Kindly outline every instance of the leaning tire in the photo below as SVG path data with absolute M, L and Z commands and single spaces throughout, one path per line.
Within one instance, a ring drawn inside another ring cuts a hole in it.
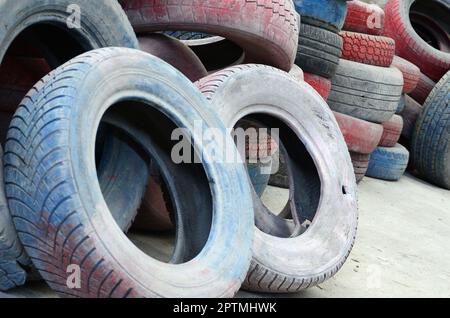
M 274 66 L 286 71 L 290 70 L 294 61 L 298 43 L 298 37 L 299 17 L 294 8 L 291 0 L 271 1 L 263 3 L 247 0 L 238 2 L 230 0 L 211 2 L 177 0 L 168 2 L 156 2 L 152 0 L 122 0 L 120 1 L 137 33 L 160 31 L 189 31 L 202 32 L 221 36 L 230 40 L 241 46 L 246 52 L 246 58 L 250 61 Z
M 199 87 L 224 121 L 227 127 L 233 128 L 239 118 L 254 116 L 271 128 L 280 128 L 280 139 L 290 158 L 288 162 L 290 173 L 292 197 L 290 203 L 293 220 L 287 220 L 270 213 L 263 205 L 258 197 L 254 196 L 256 235 L 253 250 L 253 261 L 243 287 L 249 290 L 280 293 L 295 292 L 319 284 L 336 273 L 342 266 L 349 254 L 355 238 L 357 223 L 356 190 L 355 177 L 345 142 L 333 115 L 321 97 L 308 85 L 296 82 L 288 75 L 273 68 L 257 65 L 243 65 L 219 72 L 198 82 Z M 326 169 L 319 175 L 311 156 L 317 158 L 317 162 L 327 162 L 320 169 Z M 312 223 L 305 235 L 298 235 L 306 229 L 301 225 L 308 221 Z M 330 203 L 333 207 L 318 206 L 320 199 Z M 253 92 L 251 94 L 239 94 L 242 89 Z
M 437 81 L 450 69 L 450 54 L 435 49 L 426 42 L 417 34 L 412 25 L 409 16 L 411 7 L 417 0 L 389 0 L 385 7 L 386 20 L 385 25 L 385 34 L 396 41 L 396 51 L 399 56 L 411 62 L 419 67 L 423 73 L 430 77 L 432 80 Z M 448 10 L 445 6 L 439 7 L 436 2 L 435 14 L 444 14 L 446 20 L 448 18 Z M 431 3 L 433 1 L 427 1 Z
M 395 147 L 386 148 L 382 147 L 377 148 L 375 152 L 371 154 L 371 159 L 369 165 L 366 176 L 378 179 L 389 181 L 398 181 L 404 174 L 408 165 L 409 157 L 409 153 L 407 149 L 398 143 Z
M 393 61 L 395 53 L 395 41 L 392 39 L 387 37 L 370 35 L 346 31 L 342 31 L 340 34 L 343 40 L 343 45 L 342 58 L 348 60 L 365 64 L 384 67 L 390 67 Z
M 402 135 L 405 139 L 410 141 L 412 137 L 417 121 L 419 117 L 423 110 L 423 106 L 416 102 L 415 100 L 408 96 L 405 96 L 405 107 L 401 113 L 401 115 L 404 121 L 404 126 L 402 131 Z
M 338 34 L 320 27 L 315 26 L 303 23 L 300 28 L 299 43 L 297 55 L 295 63 L 303 69 L 303 71 L 318 75 L 327 78 L 331 78 L 335 73 L 338 66 L 341 55 L 342 47 L 342 40 Z
M 220 195 L 221 200 L 214 200 L 214 211 L 211 228 L 221 235 L 212 235 L 195 261 L 181 265 L 166 265 L 143 254 L 122 233 L 112 217 L 98 185 L 92 151 L 98 124 L 107 109 L 113 105 L 112 111 L 123 109 L 118 102 L 131 101 L 136 102 L 136 95 L 146 102 L 135 106 L 136 114 L 126 107 L 122 116 L 129 116 L 142 123 L 142 118 L 154 119 L 158 113 L 192 131 L 195 122 L 200 121 L 205 128 L 212 127 L 225 134 L 225 128 L 190 81 L 169 65 L 143 52 L 128 49 L 110 48 L 90 52 L 75 59 L 54 71 L 35 87 L 30 96 L 19 109 L 13 122 L 18 128 L 10 130 L 5 159 L 5 176 L 10 207 L 18 230 L 29 254 L 43 277 L 53 289 L 67 296 L 90 297 L 149 297 L 154 296 L 183 297 L 209 297 L 232 296 L 239 289 L 250 261 L 252 234 L 248 229 L 253 225 L 251 195 L 243 165 L 218 163 L 203 149 L 201 153 L 205 156 L 204 170 L 210 183 L 211 196 Z M 67 282 L 67 266 L 75 264 L 81 268 L 81 289 L 68 289 Z M 29 123 L 43 108 L 48 111 L 41 124 L 46 126 L 46 135 L 38 135 L 28 129 Z M 27 181 L 36 173 L 48 173 L 48 181 L 37 190 L 36 185 Z M 31 160 L 26 153 L 38 143 L 41 148 L 36 152 L 37 160 Z M 63 147 L 44 162 L 40 159 L 57 147 Z M 49 173 L 48 168 L 59 161 L 64 162 Z M 199 135 L 193 137 L 195 146 L 200 144 Z M 76 78 L 67 77 L 70 72 L 77 73 Z M 137 129 L 145 132 L 146 122 Z M 35 198 L 28 197 L 26 193 L 37 193 Z M 53 210 L 55 214 L 50 219 L 47 212 Z M 236 147 L 228 147 L 233 155 Z M 155 130 L 160 121 L 151 125 Z M 61 193 L 67 196 L 63 204 Z M 42 100 L 36 104 L 30 100 Z M 27 221 L 19 222 L 19 218 Z
M 381 35 L 383 31 L 384 25 L 385 14 L 383 9 L 376 5 L 372 4 L 368 4 L 358 0 L 348 1 L 348 11 L 343 29 L 347 31 L 357 32 L 359 33 L 375 35 Z
M 409 95 L 416 101 L 420 104 L 423 105 L 436 84 L 435 82 L 425 75 L 425 74 L 421 73 L 419 79 L 417 86 Z
M 435 87 L 425 102 L 423 110 L 416 124 L 411 146 L 412 158 L 412 165 L 418 170 L 419 174 L 431 182 L 446 189 L 450 189 L 450 111 L 450 72 L 448 72 Z
M 400 71 L 394 68 L 383 68 L 349 61 L 341 59 L 336 75 L 332 81 L 332 88 L 328 102 L 331 108 L 335 111 L 375 123 L 382 123 L 390 119 L 396 112 L 401 96 L 403 88 L 403 77 Z
M 395 56 L 393 60 L 392 66 L 398 69 L 402 72 L 404 80 L 404 84 L 403 93 L 407 94 L 412 92 L 417 86 L 419 81 L 420 75 L 420 69 L 416 66 L 408 61 L 397 56 Z
M 322 0 L 294 0 L 295 8 L 302 18 L 303 23 L 305 23 L 330 30 L 331 31 L 337 33 L 341 30 L 344 23 L 347 12 L 347 5 L 346 0 L 338 0 L 334 1 Z
M 404 123 L 402 117 L 398 115 L 394 115 L 390 120 L 384 123 L 383 124 L 383 134 L 381 138 L 379 146 L 383 147 L 395 147 L 395 146 L 398 142 L 400 138 Z

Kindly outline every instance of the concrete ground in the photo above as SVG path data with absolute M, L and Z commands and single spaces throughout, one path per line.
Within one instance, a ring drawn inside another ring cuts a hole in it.
M 350 257 L 340 272 L 333 278 L 317 287 L 310 289 L 299 294 L 282 296 L 303 298 L 312 297 L 450 297 L 450 191 L 443 190 L 408 175 L 396 183 L 386 182 L 368 178 L 362 182 L 359 189 L 360 217 L 359 231 L 356 244 Z M 11 291 L 7 295 L 14 297 L 57 297 L 44 283 L 28 283 L 25 287 Z M 266 195 L 267 204 L 273 207 L 281 207 L 287 193 L 271 188 L 271 195 Z M 240 292 L 237 297 L 265 297 L 273 295 L 260 295 Z M 138 235 L 133 237 L 140 246 L 145 249 L 147 242 Z M 165 251 L 158 250 L 159 257 L 164 258 Z

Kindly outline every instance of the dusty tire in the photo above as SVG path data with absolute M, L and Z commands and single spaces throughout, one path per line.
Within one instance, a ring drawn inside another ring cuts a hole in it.
M 403 93 L 407 94 L 412 92 L 417 86 L 419 81 L 420 75 L 420 70 L 418 67 L 404 59 L 397 56 L 395 56 L 393 61 L 392 66 L 397 68 L 402 72 L 404 80 L 404 86 Z
M 417 86 L 409 95 L 416 101 L 420 104 L 423 105 L 436 84 L 435 82 L 425 75 L 425 74 L 421 73 L 419 79 Z
M 331 108 L 335 111 L 375 123 L 382 123 L 390 119 L 396 112 L 403 88 L 403 77 L 400 71 L 394 68 L 383 68 L 349 61 L 341 59 L 336 75 L 332 80 L 332 88 L 328 102 Z
M 383 134 L 381 138 L 379 146 L 383 147 L 395 147 L 399 140 L 402 132 L 404 123 L 403 124 L 403 119 L 402 117 L 398 115 L 394 115 L 390 120 L 384 123 L 383 124 Z
M 120 1 L 137 33 L 160 31 L 192 31 L 221 36 L 234 42 L 244 49 L 246 53 L 246 58 L 250 61 L 274 66 L 286 71 L 290 70 L 294 61 L 298 43 L 298 37 L 299 17 L 295 10 L 291 0 L 282 0 L 275 3 L 271 1 L 265 3 L 261 3 L 248 0 L 236 2 L 228 0 L 224 1 L 200 1 L 188 2 L 181 0 L 176 0 L 169 3 L 146 0 L 122 0 Z
M 397 115 L 401 114 L 401 113 L 404 109 L 406 105 L 405 106 L 406 101 L 406 99 L 405 101 L 407 95 L 406 94 L 402 94 L 402 96 L 399 102 L 399 104 L 397 108 L 396 113 Z
M 335 112 L 333 112 L 342 133 L 345 139 L 347 145 L 350 152 L 364 154 L 369 154 L 373 152 L 379 144 L 383 131 L 383 127 L 379 124 L 372 123 L 356 118 Z
M 294 64 L 290 72 L 289 73 L 295 80 L 299 82 L 303 82 L 305 79 L 305 75 L 302 69 L 296 65 Z
M 395 53 L 395 41 L 392 39 L 387 37 L 371 35 L 346 31 L 342 31 L 340 34 L 343 40 L 343 45 L 342 58 L 348 60 L 365 64 L 384 67 L 390 67 L 393 61 Z
M 344 23 L 347 12 L 347 4 L 345 0 L 327 1 L 329 0 L 294 0 L 295 9 L 301 16 L 303 24 L 304 23 L 327 29 L 333 32 L 337 33 L 341 30 Z
M 364 178 L 366 174 L 368 169 L 371 156 L 371 154 L 362 154 L 351 152 L 350 153 L 357 183 L 360 183 Z
M 243 286 L 248 290 L 279 293 L 294 292 L 319 284 L 336 273 L 342 266 L 349 254 L 355 238 L 357 223 L 356 190 L 355 177 L 345 142 L 331 111 L 321 97 L 307 84 L 298 83 L 286 74 L 273 68 L 259 65 L 243 65 L 227 69 L 203 79 L 197 83 L 206 96 L 228 127 L 234 127 L 238 118 L 257 118 L 268 126 L 280 128 L 280 140 L 290 157 L 289 163 L 292 197 L 291 202 L 293 220 L 287 220 L 270 213 L 254 195 L 256 234 L 253 249 L 253 259 L 251 267 Z M 311 156 L 327 163 L 320 168 L 327 170 L 319 175 Z M 322 199 L 333 204 L 333 208 L 317 207 L 322 192 Z M 300 225 L 309 220 L 313 222 L 305 234 L 298 236 L 305 229 Z M 254 92 L 250 95 L 239 93 L 242 90 Z M 309 244 L 310 240 L 315 241 L 313 245 Z
M 303 71 L 321 76 L 327 78 L 331 78 L 335 73 L 338 66 L 341 55 L 342 47 L 342 38 L 336 33 L 323 28 L 303 23 L 300 28 L 299 42 L 297 55 L 295 63 L 304 70 Z
M 28 53 L 37 53 L 35 58 L 44 58 L 51 67 L 56 66 L 81 53 L 91 49 L 110 46 L 138 47 L 137 39 L 126 16 L 118 3 L 104 0 L 94 2 L 86 0 L 34 0 L 26 0 L 19 2 L 10 0 L 0 1 L 0 19 L 3 25 L 0 32 L 0 65 L 4 66 L 3 61 L 12 56 L 16 56 L 26 58 L 30 57 Z M 67 8 L 73 8 L 73 5 L 78 5 L 83 14 L 81 27 L 70 29 L 69 27 L 65 28 L 73 13 Z M 23 265 L 28 266 L 30 262 L 27 256 L 21 255 L 16 266 Z M 29 52 L 27 45 L 31 44 L 37 52 Z M 33 83 L 28 87 L 23 87 L 21 94 L 32 88 Z M 46 69 L 39 70 L 39 76 L 45 75 Z M 17 240 L 11 237 L 7 239 L 12 242 Z M 19 104 L 10 106 L 15 109 Z M 16 233 L 13 229 L 7 233 Z M 25 51 L 19 48 L 25 46 Z
M 391 147 L 387 148 L 383 147 L 379 147 L 372 153 L 369 165 L 366 176 L 378 179 L 389 181 L 398 181 L 404 174 L 407 168 L 409 160 L 409 153 L 407 149 L 398 143 L 395 147 Z
M 417 121 L 411 144 L 412 164 L 417 170 L 422 177 L 436 185 L 450 190 L 450 112 L 450 72 L 448 72 L 439 82 L 428 97 L 424 105 L 424 108 Z
M 348 11 L 343 29 L 349 31 L 367 34 L 376 35 L 381 35 L 383 31 L 384 25 L 385 14 L 383 9 L 376 5 L 368 4 L 358 0 L 348 1 Z
M 179 41 L 162 34 L 150 34 L 146 35 L 142 35 L 138 38 L 140 49 L 146 52 L 162 59 L 176 68 L 193 82 L 194 82 L 207 75 L 207 71 L 206 69 L 200 60 L 190 48 Z
M 386 20 L 385 23 L 385 34 L 396 41 L 396 53 L 401 57 L 411 62 L 419 67 L 422 72 L 433 80 L 438 81 L 450 68 L 450 54 L 438 50 L 434 48 L 426 42 L 417 34 L 412 25 L 409 16 L 411 7 L 416 0 L 389 0 L 385 7 Z M 436 15 L 444 14 L 448 19 L 448 13 L 445 13 L 445 7 L 438 5 L 438 1 L 434 3 L 441 9 L 434 11 Z
M 331 89 L 331 80 L 328 79 L 320 76 L 309 73 L 305 73 L 304 76 L 304 81 L 313 87 L 322 97 L 325 101 L 328 99 Z
M 401 115 L 404 121 L 404 126 L 402 131 L 402 135 L 405 139 L 411 141 L 413 133 L 418 119 L 423 110 L 423 106 L 416 102 L 415 100 L 408 96 L 406 96 L 405 101 L 405 107 L 400 115 Z
M 248 229 L 253 225 L 251 195 L 243 165 L 216 163 L 204 148 L 201 153 L 206 156 L 204 170 L 211 182 L 211 195 L 220 194 L 222 199 L 215 201 L 212 228 L 219 231 L 220 235 L 212 236 L 194 262 L 174 266 L 161 263 L 143 254 L 122 233 L 112 217 L 100 190 L 93 160 L 93 137 L 106 110 L 114 105 L 123 110 L 117 102 L 135 101 L 138 94 L 145 103 L 136 105 L 135 121 L 141 120 L 144 114 L 155 122 L 155 115 L 166 116 L 191 131 L 195 121 L 199 120 L 207 127 L 216 127 L 225 136 L 225 128 L 190 81 L 173 68 L 159 59 L 139 51 L 120 48 L 108 48 L 89 52 L 71 61 L 54 71 L 35 87 L 30 96 L 18 111 L 13 122 L 18 128 L 10 131 L 5 153 L 5 176 L 10 207 L 15 220 L 26 218 L 27 222 L 15 222 L 16 228 L 22 233 L 21 238 L 40 273 L 53 289 L 67 296 L 90 297 L 149 297 L 153 296 L 182 297 L 210 297 L 231 296 L 239 289 L 250 261 L 252 234 Z M 41 186 L 36 198 L 28 198 L 26 193 L 35 193 L 37 187 L 26 180 L 38 170 L 39 161 L 28 159 L 27 151 L 18 146 L 18 141 L 28 149 L 40 142 L 42 148 L 35 154 L 40 158 L 55 147 L 70 144 L 70 148 L 64 148 L 45 164 L 47 168 L 54 160 L 66 162 L 51 172 L 58 177 L 48 179 L 48 184 Z M 48 135 L 30 138 L 33 132 L 27 132 L 28 121 L 44 109 L 49 111 L 42 124 L 47 126 Z M 82 289 L 69 289 L 66 284 L 68 264 L 81 266 Z M 41 211 L 55 209 L 56 216 L 52 218 L 40 218 Z M 65 203 L 58 206 L 61 199 L 60 192 L 67 196 Z M 70 72 L 77 72 L 77 79 L 65 76 Z M 27 206 L 15 204 L 16 200 L 26 200 Z M 133 116 L 129 108 L 124 111 L 123 116 Z M 55 93 L 58 98 L 38 98 Z M 194 144 L 199 145 L 199 136 L 193 136 Z M 33 104 L 28 100 L 43 100 Z M 233 155 L 236 147 L 229 147 Z M 152 128 L 156 129 L 158 123 L 153 123 Z M 44 200 L 51 195 L 53 200 Z M 58 105 L 65 105 L 60 111 Z M 70 90 L 63 89 L 69 84 Z M 145 125 L 140 130 L 146 132 Z

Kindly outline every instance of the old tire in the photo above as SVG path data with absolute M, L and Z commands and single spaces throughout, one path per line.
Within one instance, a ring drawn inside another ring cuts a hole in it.
M 390 119 L 396 112 L 401 96 L 403 88 L 403 78 L 402 74 L 398 69 L 392 68 L 383 68 L 345 60 L 341 59 L 336 75 L 332 81 L 332 88 L 328 102 L 331 108 L 335 111 L 375 123 L 382 123 Z
M 407 95 L 406 94 L 402 94 L 402 97 L 400 99 L 396 112 L 397 116 L 399 113 L 400 115 L 403 110 L 404 110 L 405 106 L 405 101 L 406 103 L 405 99 Z
M 428 97 L 424 105 L 424 109 L 418 119 L 412 140 L 411 148 L 412 158 L 412 163 L 422 177 L 436 185 L 450 190 L 450 153 L 450 88 L 450 71 L 439 82 Z
M 296 82 L 288 75 L 273 68 L 259 65 L 242 65 L 222 71 L 199 81 L 198 85 L 228 127 L 233 128 L 239 118 L 256 118 L 270 127 L 280 128 L 280 139 L 288 153 L 292 196 L 290 202 L 293 220 L 287 220 L 270 213 L 254 194 L 255 218 L 256 223 L 252 265 L 243 286 L 248 290 L 279 293 L 294 292 L 319 284 L 336 273 L 342 266 L 349 254 L 355 238 L 357 223 L 356 190 L 355 177 L 345 142 L 331 111 L 321 97 L 308 85 Z M 303 222 L 310 220 L 311 226 L 300 236 Z M 333 207 L 328 208 L 318 203 L 320 199 L 330 203 Z M 314 162 L 326 162 L 318 172 Z M 241 94 L 249 90 L 252 94 Z
M 389 181 L 398 181 L 404 174 L 408 165 L 409 159 L 409 153 L 407 149 L 398 143 L 395 147 L 391 147 L 387 148 L 383 147 L 379 147 L 372 153 L 369 165 L 366 176 L 378 179 Z
M 436 84 L 435 82 L 425 75 L 425 74 L 421 73 L 419 79 L 418 83 L 416 87 L 409 95 L 416 101 L 420 104 L 423 105 Z
M 351 152 L 350 153 L 357 183 L 360 183 L 364 178 L 366 174 L 368 169 L 371 156 L 371 154 L 363 154 Z
M 404 84 L 403 93 L 407 94 L 412 92 L 417 86 L 419 81 L 420 75 L 420 70 L 418 67 L 406 60 L 397 56 L 395 56 L 393 61 L 392 66 L 398 69 L 402 72 L 404 80 Z
M 295 10 L 301 15 L 303 23 L 305 23 L 330 30 L 331 31 L 337 33 L 341 30 L 344 23 L 347 12 L 347 5 L 346 0 L 338 0 L 334 1 L 322 0 L 294 0 Z
M 358 0 L 348 1 L 348 11 L 343 29 L 347 31 L 357 32 L 359 33 L 375 35 L 381 35 L 383 31 L 384 25 L 385 14 L 383 9 L 381 9 L 378 5 L 370 4 Z
M 405 107 L 401 113 L 401 115 L 404 121 L 404 126 L 402 131 L 402 135 L 405 139 L 411 141 L 413 133 L 418 119 L 423 110 L 423 106 L 416 102 L 415 100 L 408 96 L 405 96 Z
M 274 66 L 286 71 L 290 70 L 294 61 L 298 43 L 299 17 L 290 0 L 262 3 L 247 0 L 237 2 L 228 0 L 224 1 L 200 1 L 188 2 L 181 0 L 176 0 L 169 3 L 149 0 L 121 0 L 120 2 L 125 10 L 134 28 L 137 33 L 160 31 L 192 31 L 221 36 L 234 42 L 244 49 L 246 53 L 246 58 L 250 61 Z
M 0 63 L 3 67 L 3 61 L 13 56 L 30 58 L 27 46 L 31 44 L 38 54 L 35 58 L 43 58 L 52 67 L 60 65 L 69 59 L 85 51 L 102 47 L 111 46 L 138 47 L 137 39 L 127 18 L 119 4 L 114 1 L 105 1 L 71 0 L 25 0 L 20 2 L 9 0 L 0 2 L 0 19 L 3 25 L 0 31 Z M 80 28 L 72 28 L 66 27 L 73 12 L 67 8 L 73 8 L 76 4 L 82 11 L 82 22 Z M 24 265 L 29 267 L 30 261 L 28 257 L 22 254 L 14 266 Z M 23 88 L 20 94 L 27 92 L 35 84 L 30 82 L 31 86 Z M 46 71 L 41 69 L 39 76 L 44 76 Z M 10 237 L 8 242 L 16 242 L 14 238 Z M 7 233 L 16 233 L 11 228 Z M 12 104 L 12 108 L 19 106 Z M 22 51 L 20 47 L 26 47 Z
M 384 147 L 395 147 L 395 146 L 398 142 L 400 138 L 404 123 L 403 124 L 403 119 L 402 117 L 398 115 L 394 115 L 390 120 L 384 123 L 383 124 L 383 134 L 381 138 L 379 146 Z
M 163 264 L 143 254 L 122 233 L 112 217 L 98 185 L 92 151 L 98 124 L 104 114 L 112 105 L 117 105 L 112 110 L 124 109 L 124 115 L 134 116 L 124 101 L 136 102 L 136 95 L 145 103 L 133 106 L 136 121 L 142 120 L 144 115 L 153 118 L 157 115 L 179 124 L 191 131 L 195 121 L 201 121 L 205 127 L 213 127 L 226 134 L 223 125 L 190 81 L 175 69 L 157 58 L 139 51 L 121 48 L 110 48 L 93 51 L 76 58 L 50 74 L 31 93 L 30 97 L 17 112 L 13 123 L 18 128 L 10 131 L 5 153 L 5 176 L 10 207 L 15 220 L 24 219 L 28 221 L 15 223 L 28 252 L 43 277 L 53 289 L 67 296 L 90 297 L 150 297 L 154 296 L 183 297 L 210 297 L 231 296 L 239 289 L 250 261 L 252 234 L 248 229 L 253 225 L 251 194 L 243 165 L 217 163 L 206 150 L 200 150 L 205 157 L 204 170 L 211 182 L 211 196 L 222 195 L 221 200 L 215 200 L 212 230 L 221 234 L 212 236 L 194 262 L 178 265 Z M 54 162 L 66 162 L 53 170 L 54 177 L 36 191 L 36 186 L 26 181 L 40 168 L 39 160 L 30 160 L 26 154 L 38 142 L 42 148 L 35 153 L 39 159 L 56 147 L 70 144 L 70 148 L 63 148 L 47 161 L 43 170 Z M 33 135 L 33 131 L 27 131 L 28 122 L 44 108 L 49 110 L 41 125 L 47 125 L 45 136 Z M 68 276 L 66 267 L 72 263 L 81 268 L 82 289 L 69 289 L 66 283 Z M 55 210 L 55 218 L 40 218 L 41 210 Z M 77 79 L 66 76 L 70 72 L 76 72 Z M 199 136 L 193 136 L 194 144 L 199 145 Z M 68 198 L 61 205 L 61 192 Z M 31 198 L 25 194 L 36 192 L 37 197 Z M 56 98 L 39 98 L 53 94 Z M 28 202 L 25 206 L 14 202 Z M 157 129 L 157 123 L 152 123 L 153 129 Z M 145 124 L 139 128 L 146 132 Z M 40 103 L 28 102 L 40 99 Z
M 333 112 L 342 133 L 345 139 L 347 145 L 350 152 L 364 154 L 369 154 L 373 152 L 379 144 L 383 131 L 383 127 L 379 124 L 372 123 L 340 113 Z
M 396 41 L 396 53 L 401 57 L 411 62 L 419 67 L 422 72 L 433 80 L 438 81 L 450 68 L 450 53 L 446 53 L 438 50 L 430 45 L 417 34 L 412 25 L 409 17 L 412 5 L 416 2 L 421 3 L 427 2 L 426 1 L 406 0 L 389 0 L 385 7 L 386 20 L 385 23 L 385 34 Z M 435 5 L 435 15 L 443 15 L 448 21 L 448 15 L 449 9 L 442 5 L 437 1 L 427 1 L 428 2 Z
M 303 23 L 300 28 L 299 42 L 297 55 L 295 63 L 303 69 L 303 71 L 321 76 L 327 78 L 331 78 L 335 73 L 338 66 L 341 55 L 342 47 L 342 40 L 338 34 L 323 28 Z
M 387 37 L 364 34 L 346 31 L 342 31 L 340 34 L 343 40 L 343 45 L 342 58 L 348 60 L 365 64 L 384 67 L 390 67 L 393 61 L 395 53 L 395 41 L 392 39 Z
M 328 98 L 331 90 L 331 80 L 328 79 L 321 76 L 312 74 L 310 73 L 305 73 L 304 76 L 304 81 L 313 87 L 322 97 L 326 102 Z

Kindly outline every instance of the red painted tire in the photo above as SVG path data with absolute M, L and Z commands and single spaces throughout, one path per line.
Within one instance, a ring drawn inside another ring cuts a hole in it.
M 402 132 L 404 123 L 403 124 L 403 119 L 402 117 L 398 115 L 394 115 L 389 121 L 383 124 L 383 134 L 381 138 L 379 146 L 384 147 L 395 147 L 399 140 Z
M 405 100 L 405 106 L 404 110 L 400 114 L 403 118 L 404 124 L 401 136 L 408 140 L 411 140 L 417 121 L 419 117 L 423 110 L 423 106 L 410 97 L 411 96 L 406 95 Z
M 1 63 L 0 70 L 0 111 L 5 112 L 14 112 L 21 101 L 26 94 L 34 85 L 37 82 L 51 71 L 50 68 L 44 59 L 38 58 L 16 57 L 8 57 Z
M 274 66 L 286 71 L 290 71 L 297 53 L 299 30 L 299 16 L 296 12 L 292 0 L 264 1 L 243 0 L 239 1 L 230 0 L 216 1 L 191 1 L 179 0 L 165 1 L 143 0 L 121 0 L 120 2 L 125 10 L 133 27 L 137 33 L 172 30 L 202 32 L 224 37 L 240 45 L 246 52 L 247 61 Z
M 387 37 L 370 35 L 346 31 L 342 31 L 340 34 L 344 43 L 343 45 L 342 58 L 348 60 L 365 64 L 384 67 L 389 67 L 392 63 L 395 53 L 395 41 L 392 39 Z
M 383 131 L 382 125 L 373 123 L 349 116 L 341 113 L 333 112 L 346 142 L 350 152 L 354 152 L 362 154 L 370 154 L 376 149 L 379 144 Z
M 178 40 L 163 34 L 158 34 L 153 34 L 141 35 L 138 39 L 140 48 L 145 52 L 149 53 L 162 59 L 173 66 L 181 72 L 193 82 L 194 82 L 208 75 L 205 67 L 197 56 L 189 47 Z
M 328 100 L 329 95 L 331 90 L 331 80 L 328 79 L 321 76 L 316 75 L 309 73 L 304 73 L 304 81 L 313 87 L 322 97 L 325 101 Z
M 404 80 L 404 84 L 403 93 L 407 94 L 413 91 L 417 87 L 421 73 L 418 67 L 412 63 L 400 57 L 395 56 L 393 61 L 392 66 L 398 68 L 402 72 Z
M 422 73 L 421 72 L 418 83 L 416 87 L 409 95 L 416 101 L 421 105 L 423 105 L 431 92 L 436 85 L 436 83 L 424 74 Z
M 385 35 L 392 37 L 396 42 L 396 54 L 413 63 L 419 67 L 421 71 L 433 80 L 438 81 L 450 68 L 450 54 L 435 49 L 426 42 L 417 34 L 412 25 L 409 16 L 411 6 L 416 0 L 389 0 L 385 7 L 385 12 L 386 16 L 385 23 Z
M 383 31 L 384 26 L 385 14 L 383 9 L 376 5 L 365 3 L 361 1 L 355 0 L 348 2 L 348 12 L 343 29 L 347 31 L 357 32 L 366 34 L 377 35 L 381 35 Z
M 368 169 L 371 156 L 370 154 L 362 154 L 358 153 L 350 152 L 350 154 L 355 173 L 357 183 L 360 183 L 364 178 L 366 174 Z

